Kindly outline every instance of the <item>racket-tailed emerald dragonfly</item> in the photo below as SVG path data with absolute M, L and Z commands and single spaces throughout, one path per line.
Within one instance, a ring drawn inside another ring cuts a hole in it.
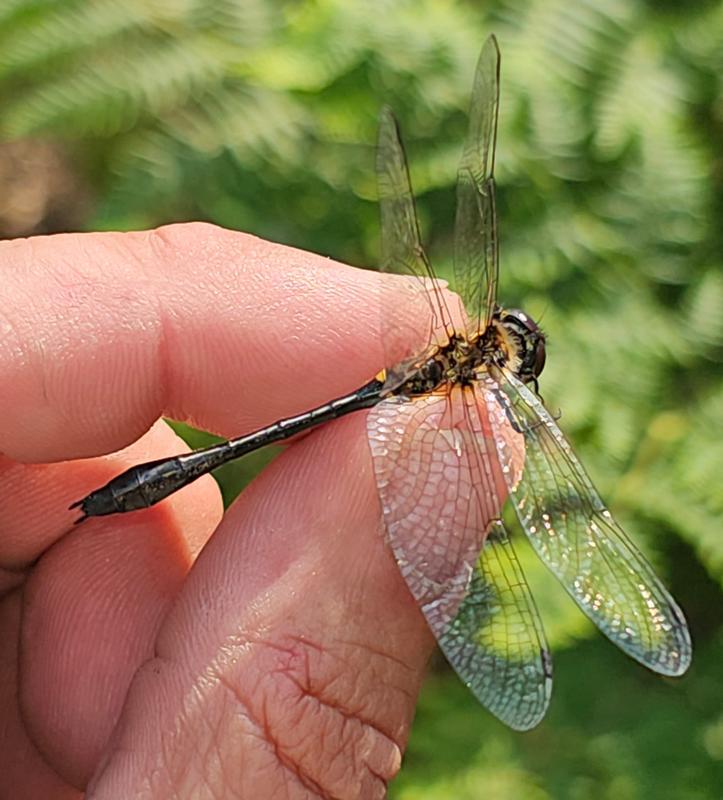
M 230 460 L 351 412 L 367 410 L 369 442 L 388 541 L 402 574 L 448 661 L 484 706 L 510 727 L 525 731 L 540 722 L 548 706 L 552 684 L 551 660 L 539 615 L 499 512 L 507 494 L 535 552 L 597 627 L 625 653 L 662 675 L 681 675 L 691 663 L 691 643 L 684 615 L 645 559 L 610 514 L 536 389 L 545 361 L 545 337 L 536 323 L 523 312 L 497 306 L 498 252 L 494 168 L 499 92 L 499 48 L 493 36 L 482 47 L 474 80 L 468 132 L 458 173 L 454 272 L 455 286 L 467 313 L 463 324 L 450 313 L 449 301 L 422 247 L 407 163 L 394 116 L 387 108 L 381 114 L 377 150 L 377 172 L 381 218 L 383 266 L 386 270 L 412 276 L 442 329 L 420 352 L 385 370 L 353 393 L 244 436 L 197 451 L 133 467 L 77 503 L 85 518 L 146 508 Z

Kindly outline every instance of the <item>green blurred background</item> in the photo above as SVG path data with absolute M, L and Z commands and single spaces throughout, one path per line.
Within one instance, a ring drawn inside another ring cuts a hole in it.
M 404 768 L 390 790 L 393 798 L 589 799 L 714 798 L 723 797 L 723 444 L 723 6 L 719 2 L 520 0 L 479 4 L 451 0 L 275 2 L 271 0 L 4 0 L 0 6 L 0 234 L 11 236 L 75 229 L 129 229 L 200 218 L 369 267 L 379 259 L 372 149 L 379 106 L 388 101 L 401 119 L 426 239 L 435 263 L 449 264 L 456 172 L 475 60 L 487 33 L 496 32 L 502 50 L 502 91 L 497 168 L 502 252 L 501 300 L 541 318 L 550 341 L 541 389 L 610 504 L 656 565 L 689 615 L 696 651 L 690 674 L 676 682 L 655 677 L 620 654 L 598 636 L 538 565 L 522 552 L 555 654 L 556 690 L 547 720 L 531 734 L 512 734 L 487 714 L 438 660 L 423 693 Z M 264 454 L 223 473 L 225 496 L 230 498 L 270 455 Z

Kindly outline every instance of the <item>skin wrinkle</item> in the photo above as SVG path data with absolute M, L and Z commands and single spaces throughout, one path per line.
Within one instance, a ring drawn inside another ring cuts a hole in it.
M 338 639 L 339 643 L 354 648 L 364 649 L 364 650 L 382 658 L 391 661 L 404 669 L 406 673 L 413 674 L 415 670 L 411 665 L 407 664 L 404 660 L 384 651 L 374 647 L 370 644 L 364 644 L 350 640 Z
M 219 772 L 222 776 L 225 771 L 226 761 L 220 755 L 221 751 L 222 733 L 222 719 L 217 716 L 215 725 L 211 729 L 209 726 L 209 734 L 208 741 L 203 751 L 204 756 L 201 760 L 204 765 L 213 763 L 213 756 L 217 756 L 215 762 L 218 766 Z M 201 785 L 206 786 L 210 795 L 216 794 L 212 780 L 212 770 L 202 769 L 204 770 L 195 770 L 194 776 L 200 774 L 200 779 Z M 223 786 L 232 784 L 230 780 L 228 782 L 222 779 L 220 784 Z M 188 772 L 191 773 L 191 765 L 189 761 Z
M 170 405 L 177 405 L 171 397 L 170 365 L 172 357 L 169 342 L 169 328 L 171 324 L 171 315 L 165 307 L 163 301 L 163 296 L 160 291 L 157 296 L 158 338 L 156 347 L 157 383 L 159 398 L 166 398 Z M 172 243 L 164 227 L 148 231 L 147 242 L 151 252 L 158 256 L 158 263 L 173 263 L 178 253 L 178 248 L 176 244 Z M 143 258 L 136 261 L 143 266 Z
M 344 640 L 339 640 L 339 644 L 382 658 L 402 667 L 405 673 L 409 675 L 414 674 L 414 669 L 401 659 L 375 648 L 369 644 Z M 291 634 L 287 638 L 307 648 L 312 648 L 320 653 L 328 655 L 345 666 L 354 667 L 353 661 L 345 658 L 339 654 L 331 654 L 325 648 L 304 637 Z M 324 703 L 321 693 L 328 690 L 347 673 L 340 669 L 329 681 L 322 683 L 317 674 L 316 679 L 316 697 Z M 395 746 L 401 750 L 402 743 L 395 741 L 394 735 L 389 731 L 384 731 L 355 711 L 342 712 L 357 717 L 362 722 L 377 731 L 383 736 L 393 742 Z M 308 653 L 304 650 L 306 686 L 309 692 L 313 694 L 311 687 L 311 676 L 313 672 L 309 669 Z M 401 692 L 404 697 L 413 700 L 413 693 L 405 689 L 402 681 L 398 687 L 387 684 L 388 688 Z M 290 656 L 294 654 L 291 649 L 278 646 L 279 650 L 286 653 Z M 326 704 L 342 710 L 341 706 L 330 701 Z M 267 642 L 260 642 L 269 647 L 275 646 Z M 386 670 L 381 672 L 386 678 Z M 375 675 L 379 674 L 375 669 Z
M 22 571 L 12 572 L 4 568 L 0 568 L 0 600 L 4 600 L 8 594 L 18 588 L 24 582 L 26 575 L 26 571 Z
M 37 756 L 49 770 L 59 775 L 54 766 L 54 760 L 42 743 L 42 736 L 39 742 L 33 735 L 33 726 L 29 723 L 23 701 L 24 692 L 22 690 L 22 672 L 19 671 L 16 685 L 17 713 L 28 738 L 32 743 Z M 24 596 L 24 591 L 18 590 L 18 596 L 23 598 L 19 609 L 19 616 L 18 635 L 16 643 L 16 649 L 17 655 L 16 662 L 19 666 L 24 660 L 25 641 L 22 635 L 23 619 L 29 608 L 28 603 Z M 67 776 L 62 776 L 62 781 L 67 781 Z
M 374 785 L 379 791 L 379 796 L 385 796 L 388 784 L 389 776 L 385 776 L 379 773 L 370 765 L 369 760 L 370 756 L 376 749 L 376 743 L 373 739 L 373 733 L 368 747 L 365 742 L 362 748 L 363 738 L 351 744 L 354 755 L 352 759 L 353 763 L 363 764 L 368 773 L 371 777 Z M 401 761 L 401 756 L 395 760 L 395 764 L 399 764 Z M 365 734 L 370 733 L 369 729 L 366 729 Z M 393 774 L 396 774 L 397 766 Z
M 260 738 L 272 748 L 279 764 L 285 772 L 293 776 L 306 790 L 313 791 L 322 800 L 339 800 L 330 795 L 309 776 L 305 774 L 298 764 L 284 754 L 279 743 L 273 735 L 267 721 L 269 717 L 266 705 L 269 699 L 265 694 L 262 700 L 262 712 L 260 716 L 253 714 L 250 706 L 243 698 L 239 690 L 220 673 L 217 678 L 242 708 L 246 718 L 250 722 L 261 732 Z
M 381 735 L 387 741 L 388 737 L 375 726 L 344 710 L 335 703 L 326 701 L 310 689 L 304 690 L 303 682 L 308 684 L 311 674 L 308 651 L 325 653 L 325 649 L 315 642 L 291 636 L 292 642 L 304 644 L 302 648 L 288 647 L 283 644 L 260 641 L 255 644 L 296 661 L 274 672 L 282 674 L 298 688 L 300 701 L 307 699 L 342 715 L 344 719 L 343 728 L 348 728 L 347 722 L 362 724 L 362 735 L 354 734 L 352 728 L 350 734 L 332 734 L 330 726 L 326 725 L 321 730 L 320 740 L 330 739 L 331 744 L 340 740 L 348 742 L 357 765 L 368 771 L 375 781 L 383 781 L 386 787 L 386 780 L 363 759 L 359 759 L 359 745 L 367 731 L 371 730 L 375 738 Z M 360 795 L 337 795 L 327 791 L 325 787 L 311 777 L 285 749 L 273 732 L 274 726 L 270 709 L 276 706 L 272 697 L 258 685 L 250 689 L 253 696 L 263 691 L 261 714 L 253 712 L 251 703 L 244 700 L 246 693 L 239 690 L 235 681 L 230 681 L 222 671 L 213 675 L 231 694 L 242 710 L 245 718 L 257 728 L 259 739 L 272 747 L 278 762 L 307 791 L 313 792 L 315 798 L 341 798 L 356 797 Z M 315 711 L 301 706 L 301 717 L 297 720 L 296 725 Z M 212 733 L 210 741 L 218 741 L 219 733 Z M 218 730 L 222 732 L 224 728 L 223 721 L 218 721 Z M 219 765 L 222 770 L 225 762 L 221 759 Z M 301 678 L 295 677 L 301 669 Z M 373 796 L 365 792 L 364 797 Z M 353 774 L 358 774 L 358 770 L 354 770 Z M 168 772 L 173 771 L 172 765 Z M 368 745 L 363 748 L 368 751 Z
M 206 764 L 204 756 L 214 750 L 218 750 L 221 737 L 218 733 L 222 728 L 223 721 L 214 716 L 216 723 L 215 728 L 211 724 L 211 717 L 203 715 L 192 720 L 188 720 L 184 730 L 188 730 L 192 724 L 196 730 L 202 725 L 208 733 L 207 737 L 199 736 L 193 737 L 196 743 L 201 743 L 202 747 L 196 759 L 188 758 L 180 762 L 180 770 L 176 759 L 172 758 L 173 748 L 165 746 L 160 747 L 162 766 L 155 767 L 154 772 L 161 775 L 156 782 L 153 775 L 146 777 L 146 784 L 155 797 L 159 786 L 168 783 L 174 786 L 174 795 L 180 791 L 180 787 L 190 784 L 195 785 L 199 783 L 208 787 L 209 791 L 213 796 L 210 769 L 195 769 L 195 763 L 199 761 Z M 171 731 L 170 736 L 170 742 L 175 743 L 175 737 Z M 95 776 L 99 779 L 102 775 L 102 770 Z
M 302 682 L 295 677 L 292 660 L 288 668 L 280 668 L 276 671 L 283 674 L 297 686 L 301 692 L 313 695 L 311 689 L 313 672 L 310 668 L 308 653 L 306 646 L 314 647 L 321 655 L 326 654 L 345 664 L 348 663 L 343 660 L 333 656 L 327 651 L 303 638 L 290 636 L 289 638 L 302 646 L 303 650 L 304 681 Z M 322 676 L 317 676 L 315 681 L 316 691 L 316 696 L 321 700 L 321 693 L 330 689 L 339 679 L 339 674 L 331 675 L 326 679 Z M 290 648 L 289 653 L 290 659 L 293 659 L 294 652 Z
M 290 674 L 282 673 L 298 687 L 302 697 L 307 698 L 317 703 L 321 706 L 335 712 L 343 717 L 342 726 L 342 731 L 351 723 L 361 723 L 363 727 L 362 735 L 367 732 L 374 734 L 389 742 L 393 748 L 398 750 L 398 746 L 389 737 L 362 714 L 358 711 L 347 711 L 340 704 L 325 700 L 319 693 L 314 693 L 305 687 Z M 374 775 L 385 783 L 389 780 L 389 776 L 383 777 L 371 768 L 368 763 L 357 756 L 351 760 L 356 763 L 362 763 Z M 352 732 L 349 736 L 354 737 L 350 743 L 353 751 L 357 747 L 361 738 Z M 338 755 L 342 755 L 341 748 Z M 324 729 L 321 736 L 325 735 Z M 341 735 L 340 739 L 345 738 Z
M 324 688 L 328 689 L 345 674 L 343 670 L 337 672 L 327 684 L 319 685 L 319 681 L 313 682 L 311 678 L 313 672 L 309 669 L 308 654 L 302 647 L 301 662 L 303 680 L 299 678 L 298 659 L 299 652 L 295 649 L 281 650 L 288 653 L 292 662 L 275 670 L 273 674 L 281 674 L 298 688 L 301 698 L 307 698 L 319 706 L 334 712 L 342 717 L 342 735 L 334 737 L 334 741 L 344 740 L 343 731 L 348 728 L 349 724 L 355 723 L 361 726 L 361 736 L 353 733 L 352 748 L 365 733 L 369 730 L 373 735 L 391 743 L 392 748 L 398 750 L 399 746 L 384 732 L 358 711 L 343 706 L 340 702 L 324 697 Z M 317 650 L 326 653 L 323 647 L 311 645 Z M 304 715 L 311 713 L 305 710 Z M 343 753 L 340 748 L 339 754 Z
M 358 710 L 347 710 L 339 703 L 329 700 L 325 700 L 322 695 L 323 689 L 333 685 L 333 680 L 324 687 L 318 686 L 316 691 L 311 690 L 311 684 L 308 674 L 306 683 L 303 683 L 294 676 L 293 669 L 277 669 L 275 674 L 280 674 L 292 682 L 299 690 L 302 695 L 318 702 L 320 705 L 335 711 L 347 720 L 360 722 L 366 727 L 371 729 L 385 739 L 392 741 L 393 746 L 398 746 L 390 738 L 389 736 L 368 719 L 363 716 Z
M 349 760 L 346 748 L 351 749 L 353 763 L 364 768 L 377 780 L 382 780 L 386 783 L 398 767 L 399 757 L 394 755 L 389 762 L 391 769 L 385 779 L 375 770 L 371 770 L 365 758 L 359 759 L 359 749 L 365 737 L 371 734 L 375 743 L 375 751 L 379 746 L 379 739 L 388 743 L 390 751 L 398 754 L 400 750 L 399 744 L 362 714 L 324 696 L 316 681 L 312 678 L 314 674 L 309 661 L 308 649 L 325 654 L 325 647 L 293 636 L 292 640 L 303 647 L 288 647 L 280 643 L 262 641 L 256 645 L 285 657 L 285 663 L 266 672 L 264 676 L 283 676 L 298 692 L 297 700 L 289 702 L 301 715 L 289 726 L 291 730 L 304 725 L 305 720 L 323 708 L 335 713 L 337 722 L 341 716 L 341 731 L 332 732 L 334 719 L 323 724 L 316 736 L 321 738 L 321 752 L 327 752 L 326 739 L 331 745 L 341 742 L 345 745 L 339 748 L 337 754 Z M 288 719 L 288 714 L 282 714 L 282 720 L 273 723 L 275 715 L 270 712 L 280 704 L 272 698 L 280 684 L 272 681 L 271 692 L 264 687 L 265 679 L 250 694 L 255 697 L 256 691 L 262 695 L 260 712 L 253 713 L 252 702 L 243 698 L 249 692 L 242 692 L 222 674 L 218 678 L 234 695 L 251 719 L 264 733 L 280 764 L 291 769 L 307 789 L 312 789 L 322 797 L 330 797 L 326 789 L 303 768 L 298 758 L 288 753 L 289 744 L 284 745 L 274 733 L 274 728 L 280 724 L 282 730 L 286 730 L 284 719 Z M 358 769 L 352 769 L 351 774 L 358 775 Z M 331 762 L 336 764 L 336 758 L 332 756 Z M 354 726 L 359 726 L 359 732 L 354 730 Z
M 168 341 L 168 327 L 170 323 L 167 313 L 163 306 L 160 296 L 158 302 L 158 315 L 159 319 L 158 334 L 158 339 L 156 349 L 156 355 L 158 367 L 158 374 L 157 383 L 160 397 L 169 397 L 170 393 L 170 383 L 169 379 L 170 369 L 170 351 Z
M 16 763 L 32 764 L 32 774 L 28 785 L 24 786 L 26 793 L 35 791 L 35 794 L 26 794 L 22 797 L 39 797 L 40 785 L 53 794 L 41 796 L 64 797 L 76 796 L 76 792 L 67 790 L 67 785 L 58 773 L 36 749 L 27 732 L 23 730 L 20 741 L 11 741 L 12 730 L 20 727 L 22 719 L 21 709 L 17 701 L 14 685 L 17 681 L 18 660 L 22 606 L 22 590 L 16 590 L 4 597 L 0 609 L 0 624 L 4 633 L 4 649 L 0 654 L 0 673 L 3 683 L 0 692 L 0 709 L 3 716 L 3 724 L 1 728 L 2 746 L 9 749 Z M 11 773 L 16 779 L 15 769 L 11 768 Z

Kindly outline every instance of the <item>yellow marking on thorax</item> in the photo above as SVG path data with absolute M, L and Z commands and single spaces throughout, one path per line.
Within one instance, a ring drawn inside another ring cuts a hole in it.
M 521 365 L 521 358 L 519 354 L 519 349 L 515 340 L 502 323 L 494 319 L 492 322 L 496 332 L 498 345 L 505 355 L 505 367 L 515 374 L 516 374 Z

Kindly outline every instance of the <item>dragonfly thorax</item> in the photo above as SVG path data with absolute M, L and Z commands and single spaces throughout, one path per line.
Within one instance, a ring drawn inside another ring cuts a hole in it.
M 407 396 L 422 395 L 455 385 L 468 386 L 480 377 L 480 371 L 492 367 L 508 370 L 525 383 L 536 383 L 545 363 L 545 336 L 537 324 L 523 312 L 517 309 L 506 310 L 499 307 L 494 312 L 490 325 L 479 335 L 468 338 L 460 334 L 452 335 L 448 343 L 440 347 L 422 363 L 417 363 L 395 392 Z
M 519 309 L 505 309 L 498 307 L 494 313 L 491 324 L 485 334 L 491 333 L 499 352 L 494 361 L 498 366 L 507 368 L 525 383 L 536 384 L 545 364 L 546 356 L 546 344 L 545 335 L 535 321 Z
M 456 385 L 466 386 L 471 384 L 476 378 L 478 369 L 484 365 L 487 357 L 481 338 L 474 340 L 466 338 L 459 334 L 452 336 L 447 344 L 441 347 L 423 363 L 414 372 L 400 387 L 399 392 L 408 396 L 427 394 L 443 387 L 449 387 Z

